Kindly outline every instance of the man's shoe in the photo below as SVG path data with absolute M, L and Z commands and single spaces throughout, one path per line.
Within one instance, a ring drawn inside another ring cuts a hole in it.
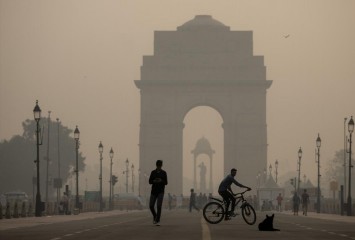
M 158 220 L 155 225 L 158 226 L 160 226 L 160 222 Z
M 231 220 L 231 217 L 227 216 L 223 219 L 226 221 Z

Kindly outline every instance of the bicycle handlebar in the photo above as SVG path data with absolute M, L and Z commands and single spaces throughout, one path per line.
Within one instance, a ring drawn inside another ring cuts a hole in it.
M 236 196 L 240 194 L 241 195 L 242 195 L 248 191 L 249 191 L 253 190 L 251 188 L 247 188 L 245 191 L 238 193 L 234 194 L 234 196 Z

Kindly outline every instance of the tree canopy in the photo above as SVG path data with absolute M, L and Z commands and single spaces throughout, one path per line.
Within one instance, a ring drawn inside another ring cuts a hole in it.
M 325 176 L 327 182 L 329 182 L 332 180 L 336 180 L 339 182 L 343 182 L 344 174 L 344 150 L 339 150 L 335 152 L 335 154 L 334 158 L 329 161 L 326 169 Z M 348 161 L 348 160 L 349 159 L 345 160 Z
M 325 177 L 324 182 L 329 183 L 335 179 L 337 183 L 338 181 L 339 189 L 340 191 L 340 185 L 344 185 L 344 150 L 342 149 L 337 151 L 336 150 L 334 158 L 329 161 L 326 168 L 325 173 Z M 348 185 L 349 174 L 348 170 L 349 164 L 349 153 L 346 153 L 346 170 L 345 168 L 346 174 L 346 184 Z M 355 180 L 355 176 L 352 176 L 351 183 L 352 181 L 352 191 L 355 191 L 355 185 L 354 187 Z M 354 164 L 354 160 L 352 157 L 352 165 Z M 327 189 L 330 186 L 326 186 Z
M 35 162 L 36 156 L 36 121 L 27 119 L 22 124 L 23 128 L 23 132 L 22 136 L 18 135 L 13 136 L 10 140 L 4 140 L 0 142 L 0 193 L 11 191 L 25 191 L 30 197 L 35 186 L 32 181 L 33 177 L 36 177 L 36 166 Z M 71 137 L 73 130 L 63 125 L 59 122 L 50 120 L 48 124 L 48 118 L 42 118 L 40 122 L 43 138 L 42 144 L 39 148 L 40 154 L 40 173 L 41 195 L 44 196 L 47 171 L 47 160 L 48 158 L 49 192 L 49 196 L 53 198 L 55 190 L 53 184 L 53 179 L 58 177 L 59 172 L 58 159 L 60 159 L 60 173 L 63 184 L 64 185 L 69 177 L 73 174 L 73 169 L 75 169 L 76 155 L 76 146 L 74 138 Z M 85 165 L 83 156 L 79 147 L 78 163 L 79 171 L 84 171 Z M 58 138 L 59 140 L 59 158 L 58 155 Z M 48 143 L 48 125 L 49 129 L 49 145 Z M 49 146 L 49 153 L 47 157 L 48 146 Z

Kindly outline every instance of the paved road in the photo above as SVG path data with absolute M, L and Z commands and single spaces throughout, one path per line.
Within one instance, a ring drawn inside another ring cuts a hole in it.
M 294 216 L 288 212 L 282 213 L 275 213 L 274 227 L 282 230 L 279 232 L 260 232 L 257 228 L 257 224 L 252 226 L 248 225 L 238 216 L 230 221 L 224 221 L 216 225 L 212 225 L 205 222 L 202 218 L 201 213 L 195 212 L 189 213 L 185 210 L 172 210 L 174 211 L 163 210 L 162 225 L 158 227 L 152 224 L 152 220 L 148 211 L 134 211 L 130 212 L 120 211 L 116 211 L 101 213 L 87 213 L 69 216 L 59 216 L 34 218 L 6 219 L 0 220 L 0 240 L 32 239 L 41 240 L 62 240 L 93 239 L 97 240 L 106 239 L 126 239 L 130 240 L 141 239 L 152 239 L 156 240 L 161 239 L 177 240 L 184 239 L 198 240 L 259 239 L 275 239 L 290 240 L 295 239 L 299 240 L 318 239 L 355 239 L 355 217 L 351 217 L 310 213 L 308 217 L 300 216 Z M 267 213 L 258 213 L 257 223 L 261 222 Z

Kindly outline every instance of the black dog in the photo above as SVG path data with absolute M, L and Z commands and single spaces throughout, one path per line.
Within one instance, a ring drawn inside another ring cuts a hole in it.
M 273 228 L 274 213 L 270 216 L 266 215 L 266 219 L 265 219 L 258 225 L 259 231 L 280 231 L 280 229 L 277 229 Z

